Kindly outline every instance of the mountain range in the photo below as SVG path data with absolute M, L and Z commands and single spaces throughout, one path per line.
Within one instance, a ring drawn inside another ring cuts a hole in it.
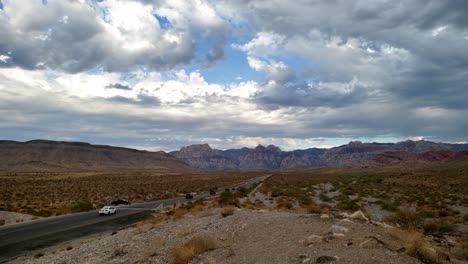
M 394 163 L 400 159 L 409 162 L 412 160 L 420 162 L 425 161 L 430 162 L 434 162 L 438 159 L 426 159 L 422 158 L 417 155 L 405 155 L 405 153 L 420 153 L 433 152 L 432 155 L 444 157 L 443 153 L 438 152 L 448 150 L 452 152 L 464 151 L 468 151 L 468 144 L 459 144 L 437 143 L 423 140 L 417 141 L 408 140 L 403 142 L 393 143 L 363 143 L 359 141 L 353 141 L 348 144 L 328 149 L 312 148 L 303 150 L 283 151 L 279 148 L 273 145 L 266 146 L 259 145 L 254 148 L 248 148 L 221 150 L 213 149 L 207 144 L 194 145 L 183 147 L 178 151 L 169 152 L 170 154 L 182 160 L 195 169 L 208 171 L 231 170 L 254 170 L 292 168 L 323 166 L 349 166 L 357 164 L 366 164 L 366 162 L 379 158 L 380 162 L 368 162 L 367 164 L 379 164 L 385 159 L 379 156 L 385 153 L 393 153 L 394 159 L 386 158 L 390 163 Z M 456 157 L 458 154 L 448 155 L 448 157 L 452 156 Z M 437 161 L 444 161 L 444 158 Z
M 23 142 L 0 140 L 0 171 L 15 172 L 60 171 L 111 171 L 151 169 L 151 170 L 172 171 L 187 171 L 192 170 L 186 163 L 162 151 L 156 152 L 143 151 L 134 149 L 92 144 L 79 142 L 66 142 L 42 140 L 36 140 Z
M 259 145 L 254 148 L 246 148 L 222 150 L 214 149 L 207 144 L 200 144 L 183 147 L 178 151 L 167 153 L 162 151 L 154 152 L 138 150 L 134 149 L 77 142 L 68 142 L 41 140 L 35 140 L 23 142 L 0 140 L 0 172 L 75 171 L 111 171 L 134 170 L 185 171 L 195 170 L 206 171 L 244 170 L 260 170 L 298 168 L 324 166 L 377 166 L 395 164 L 444 162 L 451 159 L 466 155 L 463 151 L 468 151 L 468 144 L 458 144 L 436 143 L 428 141 L 405 141 L 397 143 L 364 143 L 357 141 L 353 141 L 348 144 L 328 149 L 314 148 L 300 150 L 284 151 L 273 145 L 266 146 Z

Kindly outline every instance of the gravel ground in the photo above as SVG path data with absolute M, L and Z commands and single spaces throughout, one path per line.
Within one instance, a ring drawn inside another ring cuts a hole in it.
M 212 237 L 216 242 L 216 249 L 196 257 L 189 263 L 206 263 L 210 260 L 214 260 L 218 263 L 263 263 L 267 264 L 284 263 L 347 263 L 351 264 L 382 263 L 390 264 L 421 263 L 417 260 L 397 251 L 401 246 L 398 242 L 388 235 L 386 229 L 356 220 L 351 221 L 334 218 L 323 218 L 319 216 L 284 212 L 237 209 L 232 216 L 222 217 L 220 208 L 215 208 L 193 215 L 186 215 L 183 219 L 160 222 L 155 224 L 143 223 L 119 231 L 115 234 L 105 233 L 38 251 L 32 252 L 25 256 L 16 259 L 11 263 L 172 263 L 171 249 L 188 241 L 197 236 Z M 329 231 L 335 231 L 334 235 Z
M 4 219 L 4 226 L 9 225 L 26 222 L 34 219 L 38 219 L 41 217 L 38 217 L 31 215 L 13 212 L 3 211 L 0 210 L 0 220 Z

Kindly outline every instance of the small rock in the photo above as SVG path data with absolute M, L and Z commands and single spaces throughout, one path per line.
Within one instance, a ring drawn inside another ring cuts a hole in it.
M 319 217 L 322 219 L 327 219 L 331 217 L 327 214 L 323 214 Z
M 113 235 L 117 234 L 117 231 L 114 231 L 110 234 Z
M 372 239 L 369 239 L 365 241 L 360 244 L 359 243 L 359 247 L 370 249 L 371 248 L 378 248 L 380 246 L 378 242 L 375 239 L 371 238 Z
M 350 215 L 350 218 L 364 221 L 368 221 L 369 220 L 361 210 L 359 210 Z
M 340 222 L 352 223 L 354 222 L 349 219 L 350 218 L 345 218 L 345 219 L 340 220 Z
M 337 217 L 342 218 L 348 218 L 351 216 L 349 214 L 345 212 L 342 212 L 338 214 Z
M 323 237 L 321 236 L 316 235 L 312 235 L 308 237 L 306 241 L 307 245 L 319 243 L 323 241 Z
M 306 263 L 310 262 L 311 259 L 309 258 L 305 258 L 307 259 L 302 260 L 302 263 Z
M 326 263 L 334 261 L 337 261 L 338 259 L 338 257 L 330 256 L 319 256 L 321 257 L 317 258 L 316 263 Z
M 307 256 L 306 254 L 300 254 L 299 257 L 300 259 L 304 259 L 308 257 Z
M 332 233 L 332 236 L 335 237 L 344 237 L 345 236 L 344 233 Z
M 332 225 L 331 230 L 332 233 L 346 233 L 350 230 L 347 228 L 342 226 L 336 225 Z

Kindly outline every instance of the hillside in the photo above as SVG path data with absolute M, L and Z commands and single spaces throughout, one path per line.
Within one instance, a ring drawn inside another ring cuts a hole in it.
M 149 169 L 177 171 L 185 171 L 190 170 L 186 163 L 164 152 L 151 152 L 125 148 L 91 144 L 78 142 L 66 142 L 38 140 L 24 142 L 8 141 L 0 141 L 0 171 L 9 172 L 68 171 L 95 171 Z
M 409 164 L 413 160 L 420 160 L 420 157 L 414 157 L 408 154 L 448 150 L 455 152 L 458 151 L 468 150 L 468 144 L 457 144 L 437 143 L 423 140 L 419 141 L 414 141 L 408 140 L 403 142 L 393 143 L 364 143 L 357 141 L 353 141 L 348 144 L 328 149 L 313 148 L 304 150 L 284 151 L 275 146 L 271 145 L 266 147 L 259 145 L 255 148 L 251 149 L 247 148 L 223 150 L 212 149 L 208 144 L 187 146 L 178 151 L 173 151 L 170 154 L 184 161 L 192 167 L 196 169 L 209 171 L 226 170 L 262 170 L 267 169 L 313 167 L 322 166 L 350 166 L 371 160 L 381 154 L 388 153 L 400 153 L 402 158 L 408 158 Z M 427 162 L 437 161 L 437 159 L 426 159 Z M 384 161 L 378 164 L 385 165 Z M 390 160 L 390 165 L 395 162 Z

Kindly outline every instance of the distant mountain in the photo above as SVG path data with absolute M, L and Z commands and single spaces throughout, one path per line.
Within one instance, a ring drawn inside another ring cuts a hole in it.
M 230 149 L 225 151 L 213 149 L 207 144 L 183 147 L 180 151 L 173 151 L 170 154 L 184 161 L 192 167 L 196 169 L 209 171 L 226 170 L 254 170 L 324 166 L 349 166 L 364 161 L 371 160 L 380 154 L 391 152 L 398 153 L 421 153 L 445 150 L 459 151 L 468 150 L 468 144 L 457 144 L 437 143 L 423 140 L 419 141 L 414 141 L 408 140 L 403 142 L 393 143 L 364 143 L 357 141 L 353 141 L 346 145 L 327 149 L 313 148 L 304 150 L 284 151 L 275 146 L 271 145 L 266 147 L 259 145 L 255 148 Z
M 365 166 L 391 165 L 414 164 L 441 163 L 443 163 L 455 159 L 463 157 L 468 155 L 468 151 L 444 150 L 438 150 L 436 151 L 432 151 L 421 153 L 401 152 L 387 152 L 377 155 L 371 159 L 362 162 L 358 165 Z
M 23 171 L 98 171 L 121 170 L 148 169 L 155 169 L 165 171 L 187 171 L 192 169 L 186 163 L 164 152 L 151 152 L 125 148 L 100 145 L 92 145 L 87 143 L 75 142 L 64 142 L 40 140 L 34 140 L 25 142 L 7 141 L 0 141 L 0 171 L 16 172 Z

